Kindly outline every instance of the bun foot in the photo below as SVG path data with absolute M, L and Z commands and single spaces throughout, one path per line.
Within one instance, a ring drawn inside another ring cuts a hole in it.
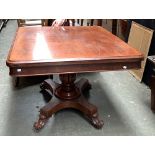
M 45 116 L 40 114 L 39 119 L 38 121 L 34 123 L 34 126 L 33 126 L 36 131 L 38 131 L 43 128 L 48 120 L 49 119 Z

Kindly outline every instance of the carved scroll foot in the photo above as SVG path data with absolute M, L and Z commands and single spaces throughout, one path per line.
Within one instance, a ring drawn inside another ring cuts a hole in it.
M 46 88 L 44 83 L 43 81 L 40 85 L 41 90 L 45 90 Z
M 88 80 L 84 78 L 80 79 L 76 84 L 77 88 L 78 86 L 82 92 L 87 91 L 89 91 L 92 87 Z
M 40 85 L 40 87 L 42 91 L 47 91 L 52 97 L 55 89 L 55 88 L 59 86 L 59 84 L 55 82 L 54 83 L 52 79 L 46 79 L 48 80 L 44 80 Z
M 103 120 L 100 120 L 98 115 L 96 112 L 93 116 L 89 116 L 88 118 L 90 121 L 90 122 L 95 128 L 100 129 L 102 128 L 104 124 Z
M 92 89 L 92 87 L 88 80 L 84 83 L 84 84 L 82 88 L 82 91 L 90 91 L 88 90 Z
M 49 119 L 45 116 L 41 114 L 40 113 L 39 120 L 33 124 L 35 125 L 33 126 L 36 131 L 38 131 L 44 127 L 48 120 Z

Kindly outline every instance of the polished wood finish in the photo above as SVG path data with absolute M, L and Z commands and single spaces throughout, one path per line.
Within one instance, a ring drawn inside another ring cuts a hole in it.
M 17 19 L 18 27 L 31 26 L 48 26 L 48 19 Z M 14 81 L 15 85 L 14 83 L 15 87 L 16 87 L 20 86 L 19 85 L 20 78 L 18 76 Z
M 103 121 L 99 119 L 99 118 L 96 106 L 93 105 L 89 103 L 88 102 L 85 98 L 83 94 L 83 92 L 88 90 L 91 89 L 91 85 L 89 83 L 87 79 L 82 79 L 79 81 L 75 83 L 74 82 L 76 78 L 76 74 L 62 74 L 64 75 L 60 75 L 60 79 L 62 82 L 62 84 L 58 84 L 54 82 L 50 79 L 44 81 L 41 85 L 41 89 L 50 91 L 50 94 L 53 94 L 53 96 L 50 102 L 40 110 L 39 120 L 38 121 L 34 123 L 34 128 L 37 130 L 43 128 L 49 118 L 55 113 L 63 109 L 70 108 L 72 108 L 81 111 L 84 115 L 90 122 L 93 126 L 99 129 L 102 128 L 103 124 Z
M 18 29 L 15 39 L 7 59 L 7 64 L 10 69 L 10 75 L 15 76 L 29 76 L 38 75 L 66 73 L 92 72 L 96 71 L 117 70 L 137 68 L 140 68 L 141 62 L 143 57 L 141 53 L 128 45 L 120 39 L 101 27 L 95 26 L 67 27 L 67 26 L 62 29 L 53 28 L 49 27 L 22 27 Z
M 29 76 L 51 74 L 59 74 L 60 79 L 61 83 L 59 85 L 51 80 L 45 80 L 41 85 L 41 89 L 47 91 L 52 95 L 52 99 L 50 103 L 41 108 L 40 113 L 39 120 L 34 124 L 34 128 L 37 130 L 41 129 L 52 115 L 62 109 L 69 108 L 73 108 L 78 110 L 82 112 L 90 121 L 94 127 L 98 128 L 102 128 L 104 122 L 100 120 L 98 114 L 97 109 L 94 105 L 90 104 L 84 96 L 83 92 L 88 90 L 92 87 L 86 79 L 82 79 L 75 83 L 76 77 L 76 73 L 83 72 L 93 72 L 113 70 L 124 70 L 134 68 L 140 68 L 143 55 L 138 51 L 131 47 L 121 40 L 106 30 L 101 27 L 95 26 L 89 26 L 69 27 L 64 27 L 57 28 L 45 27 L 22 27 L 17 30 L 16 36 L 11 48 L 6 62 L 10 69 L 10 76 Z

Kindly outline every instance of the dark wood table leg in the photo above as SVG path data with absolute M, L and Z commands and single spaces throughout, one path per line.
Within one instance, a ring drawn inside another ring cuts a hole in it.
M 89 91 L 87 90 L 91 89 L 91 86 L 87 79 L 82 79 L 79 81 L 75 83 L 76 78 L 76 74 L 62 74 L 59 76 L 62 83 L 61 84 L 57 84 L 55 83 L 50 79 L 46 80 L 42 83 L 41 88 L 42 89 L 50 91 L 53 96 L 50 102 L 42 108 L 40 109 L 40 113 L 39 120 L 34 124 L 34 128 L 37 130 L 43 128 L 49 118 L 55 113 L 63 109 L 70 108 L 72 108 L 80 111 L 86 116 L 93 126 L 99 129 L 102 128 L 103 124 L 103 121 L 100 120 L 98 114 L 96 106 L 93 105 L 89 103 L 88 102 L 85 98 L 83 94 L 84 91 Z
M 13 83 L 15 84 L 13 84 L 16 88 L 19 87 L 20 79 L 19 77 L 14 77 L 13 79 Z
M 150 86 L 151 90 L 151 109 L 155 114 L 155 76 L 152 76 L 151 78 L 151 82 Z
M 81 26 L 83 26 L 83 23 L 84 19 L 81 19 Z
M 102 26 L 102 19 L 98 19 L 97 21 L 97 25 L 100 26 Z
M 112 33 L 115 35 L 117 35 L 117 19 L 112 19 Z

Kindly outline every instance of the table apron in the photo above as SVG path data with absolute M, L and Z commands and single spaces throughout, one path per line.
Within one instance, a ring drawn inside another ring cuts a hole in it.
M 141 65 L 141 59 L 140 61 L 130 62 L 119 62 L 115 63 L 115 62 L 110 63 L 106 63 L 88 64 L 84 64 L 66 65 L 57 65 L 39 66 L 19 67 L 9 67 L 10 71 L 10 75 L 13 76 L 31 76 L 42 75 L 59 74 L 75 73 L 88 72 L 93 72 L 108 71 L 119 70 L 136 69 L 140 69 Z

